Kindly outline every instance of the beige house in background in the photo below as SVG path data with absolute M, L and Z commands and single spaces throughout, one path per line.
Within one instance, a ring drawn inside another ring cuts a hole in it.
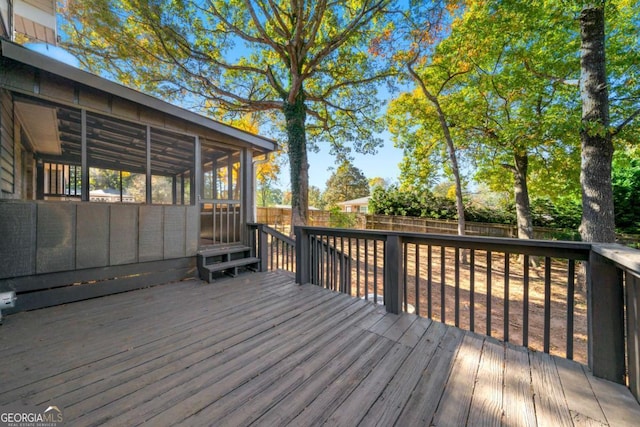
M 55 0 L 16 0 L 10 1 L 0 1 L 0 10 L 1 22 L 0 34 L 6 36 L 10 39 L 21 43 L 29 41 L 34 42 L 40 41 L 52 45 L 57 45 L 57 38 L 55 8 L 56 4 Z
M 353 213 L 357 213 L 368 214 L 368 205 L 370 196 L 349 200 L 342 202 L 337 203 L 343 212 Z

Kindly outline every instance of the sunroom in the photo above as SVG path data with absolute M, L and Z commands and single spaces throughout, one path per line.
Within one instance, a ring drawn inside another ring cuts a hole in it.
M 2 39 L 0 94 L 1 161 L 0 176 L 0 232 L 3 236 L 0 246 L 0 291 L 17 291 L 20 300 L 19 309 L 28 309 L 106 294 L 181 278 L 193 274 L 196 254 L 204 248 L 242 243 L 247 239 L 246 223 L 253 220 L 254 194 L 253 159 L 276 149 L 272 140 L 239 130 L 59 62 Z

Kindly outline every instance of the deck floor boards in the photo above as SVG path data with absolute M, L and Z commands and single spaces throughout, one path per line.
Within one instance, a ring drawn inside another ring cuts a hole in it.
M 112 425 L 261 426 L 301 425 L 362 426 L 465 425 L 544 426 L 548 425 L 603 426 L 639 425 L 640 406 L 625 387 L 592 377 L 585 366 L 411 315 L 391 315 L 382 306 L 310 285 L 296 286 L 290 274 L 270 272 L 246 274 L 212 283 L 190 280 L 8 316 L 0 329 L 0 358 L 3 364 L 3 377 L 0 383 L 0 404 L 56 405 L 63 410 L 65 421 L 74 426 Z

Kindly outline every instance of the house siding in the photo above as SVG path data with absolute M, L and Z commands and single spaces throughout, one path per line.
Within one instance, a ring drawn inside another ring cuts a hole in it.
M 14 126 L 12 102 L 11 96 L 5 90 L 0 90 L 0 198 L 13 198 L 15 191 L 15 155 L 14 132 Z

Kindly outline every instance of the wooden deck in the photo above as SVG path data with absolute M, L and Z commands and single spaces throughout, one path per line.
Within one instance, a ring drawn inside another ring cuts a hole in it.
M 640 406 L 625 387 L 591 377 L 582 365 L 510 345 L 414 316 L 386 314 L 380 306 L 310 285 L 296 286 L 289 274 L 274 272 L 247 274 L 209 284 L 191 280 L 45 309 L 11 315 L 0 328 L 2 376 L 0 380 L 0 403 L 50 404 L 60 407 L 69 426 L 96 425 L 130 426 L 147 422 L 154 426 L 173 425 L 267 426 L 323 424 L 348 426 L 483 425 L 529 426 L 595 425 L 628 426 L 640 424 Z

